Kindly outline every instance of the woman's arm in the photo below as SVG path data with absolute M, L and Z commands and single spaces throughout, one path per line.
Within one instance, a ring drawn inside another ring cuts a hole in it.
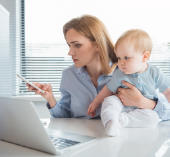
M 56 103 L 54 107 L 53 108 L 49 108 L 50 113 L 52 117 L 57 118 L 70 118 L 72 117 L 71 112 L 70 106 L 71 100 L 71 96 L 67 91 L 60 89 L 61 94 L 59 102 L 56 101 Z M 49 101 L 47 104 L 47 108 L 49 103 Z
M 162 94 L 165 96 L 169 103 L 170 103 L 170 88 L 167 88 Z
M 158 101 L 156 107 L 154 109 L 155 113 L 156 111 L 157 113 L 158 114 L 160 119 L 165 120 L 170 120 L 170 104 L 166 98 L 162 93 L 158 93 Z
M 113 93 L 117 96 L 118 96 L 121 101 L 122 101 L 123 105 L 128 106 L 135 106 L 139 108 L 146 109 L 154 109 L 157 103 L 158 102 L 145 98 L 137 88 L 133 85 L 132 85 L 129 83 L 125 81 L 122 81 L 123 84 L 129 88 L 129 89 L 122 88 L 118 88 L 117 93 Z
M 119 97 L 123 104 L 123 105 L 128 106 L 135 106 L 139 108 L 147 109 L 151 109 L 158 113 L 160 119 L 165 120 L 170 120 L 170 104 L 167 99 L 163 94 L 167 95 L 165 94 L 167 93 L 158 93 L 158 102 L 156 102 L 152 100 L 145 98 L 137 88 L 129 83 L 124 81 L 121 82 L 126 86 L 130 88 L 129 89 L 119 88 L 118 90 L 118 94 L 114 94 Z

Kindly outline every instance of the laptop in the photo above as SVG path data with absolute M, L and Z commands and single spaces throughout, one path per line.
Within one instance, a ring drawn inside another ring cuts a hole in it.
M 55 130 L 49 129 L 44 127 L 33 103 L 27 100 L 16 99 L 0 97 L 0 136 L 1 140 L 5 141 L 30 148 L 56 155 L 59 155 L 71 150 L 88 143 L 93 142 L 97 138 L 82 135 L 65 132 L 63 132 L 59 130 Z

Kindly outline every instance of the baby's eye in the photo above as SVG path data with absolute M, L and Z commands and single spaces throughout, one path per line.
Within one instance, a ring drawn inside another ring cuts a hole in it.
M 125 59 L 129 59 L 129 57 L 125 56 Z
M 118 60 L 121 60 L 120 56 L 119 58 L 118 56 Z

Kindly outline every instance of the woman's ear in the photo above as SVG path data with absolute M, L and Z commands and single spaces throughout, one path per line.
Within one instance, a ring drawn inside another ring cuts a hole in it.
M 148 51 L 144 51 L 143 54 L 143 58 L 142 62 L 147 62 L 149 60 L 150 54 Z
M 99 50 L 99 48 L 96 42 L 94 43 L 96 48 L 96 52 L 100 51 Z

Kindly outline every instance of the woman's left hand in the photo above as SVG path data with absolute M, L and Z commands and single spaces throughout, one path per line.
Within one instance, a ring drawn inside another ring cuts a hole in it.
M 115 95 L 121 100 L 124 106 L 135 106 L 139 108 L 141 108 L 154 109 L 156 105 L 156 102 L 152 100 L 145 98 L 137 88 L 133 85 L 125 81 L 122 81 L 123 84 L 129 88 L 119 88 L 117 89 L 117 93 L 112 93 Z

